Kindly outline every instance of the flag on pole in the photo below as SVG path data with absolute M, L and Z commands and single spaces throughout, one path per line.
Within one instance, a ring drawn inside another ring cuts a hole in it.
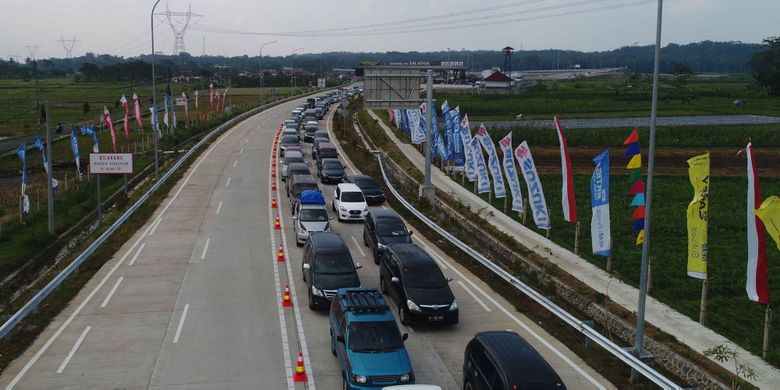
M 475 161 L 475 168 L 477 179 L 477 192 L 481 194 L 490 192 L 490 183 L 487 170 L 479 140 L 475 135 L 470 142 L 470 148 Z
M 411 140 L 412 144 L 421 144 L 425 142 L 425 120 L 423 117 L 420 109 L 410 109 L 406 110 L 404 116 L 408 118 L 408 123 L 409 129 L 411 136 Z
M 777 245 L 778 249 L 780 249 L 780 197 L 776 196 L 770 196 L 762 202 L 761 206 L 753 212 L 763 221 L 763 222 L 771 238 L 774 240 Z
M 161 133 L 159 124 L 159 120 L 157 111 L 156 106 L 152 105 L 149 109 L 151 114 L 151 123 L 152 129 L 156 132 L 158 137 L 161 137 Z
M 22 175 L 21 186 L 22 208 L 22 212 L 27 215 L 30 212 L 29 199 L 26 194 L 27 185 L 29 184 L 29 179 L 27 174 L 26 159 L 26 146 L 23 142 L 17 149 L 16 152 L 17 156 L 21 159 L 22 163 Z
M 476 180 L 475 163 L 475 159 L 472 154 L 472 150 L 470 146 L 472 136 L 470 130 L 468 115 L 466 113 L 460 123 L 460 136 L 462 141 L 465 159 L 465 165 L 466 176 L 469 181 L 472 182 Z
M 41 153 L 42 161 L 47 177 L 52 175 L 52 186 L 53 190 L 56 191 L 58 187 L 59 183 L 53 176 L 49 170 L 49 166 L 45 148 L 45 146 L 42 141 L 39 137 L 35 137 L 33 142 L 33 146 L 38 149 Z
M 559 141 L 561 159 L 562 181 L 562 204 L 564 220 L 570 223 L 577 223 L 576 208 L 576 203 L 574 191 L 573 175 L 571 169 L 571 165 L 568 150 L 567 141 L 558 117 L 554 115 L 554 123 Z
M 177 117 L 176 115 L 178 106 L 175 103 L 175 99 L 172 94 L 169 97 L 169 101 L 170 107 L 172 114 L 172 121 L 171 132 L 173 132 L 177 127 Z
M 196 89 L 194 92 L 194 97 L 195 101 L 194 102 L 195 104 L 196 116 L 195 118 L 196 122 L 200 120 L 199 113 L 199 90 Z
M 534 219 L 537 228 L 548 230 L 552 227 L 542 187 L 527 141 L 523 141 L 515 150 L 515 154 L 527 185 L 527 189 L 530 205 L 530 209 Z
M 689 170 L 689 178 L 694 190 L 694 196 L 687 209 L 688 247 L 688 276 L 700 279 L 707 279 L 708 241 L 708 206 L 710 171 L 710 157 L 708 152 L 688 160 Z
M 766 254 L 765 227 L 761 219 L 757 218 L 754 212 L 761 201 L 760 185 L 756 170 L 756 165 L 753 152 L 752 141 L 746 145 L 748 183 L 747 196 L 747 226 L 748 256 L 746 289 L 749 299 L 764 304 L 769 304 L 768 267 Z
M 488 167 L 493 178 L 494 190 L 494 194 L 496 198 L 502 198 L 506 197 L 505 186 L 501 169 L 501 165 L 498 158 L 496 148 L 491 138 L 484 125 L 481 125 L 476 135 L 483 147 L 488 152 Z
M 629 181 L 630 185 L 629 194 L 634 195 L 631 203 L 631 207 L 637 207 L 632 215 L 632 220 L 637 220 L 634 224 L 634 232 L 637 233 L 636 245 L 641 245 L 644 241 L 644 213 L 645 209 L 644 184 L 642 177 L 641 166 L 642 162 L 641 157 L 641 148 L 638 135 L 638 130 L 635 128 L 629 136 L 625 139 L 623 144 L 629 146 L 624 156 L 630 160 L 625 168 L 631 170 Z
M 104 107 L 104 122 L 108 129 L 109 129 L 112 143 L 113 151 L 117 153 L 117 145 L 115 129 L 114 128 L 112 119 L 110 115 L 109 111 L 105 105 Z
M 222 107 L 221 112 L 223 112 L 224 113 L 226 101 L 227 96 L 228 92 L 228 88 L 227 88 L 223 91 L 222 100 Z
M 505 172 L 512 196 L 512 202 L 511 209 L 518 212 L 523 212 L 523 204 L 522 191 L 520 186 L 519 177 L 516 168 L 513 154 L 512 135 L 511 130 L 506 136 L 499 141 L 499 145 L 502 151 L 504 172 Z M 459 141 L 454 143 L 459 143 Z
M 169 100 L 169 96 L 166 91 L 166 93 L 164 97 L 164 103 L 163 101 L 164 107 L 164 111 L 163 122 L 168 130 L 169 128 L 170 130 L 169 119 L 169 110 L 168 106 Z
M 463 167 L 465 162 L 464 159 L 464 148 L 462 140 L 460 124 L 461 122 L 459 105 L 456 108 L 450 111 L 451 119 L 451 141 L 454 164 L 457 167 Z
M 124 94 L 120 98 L 121 107 L 125 109 L 125 114 L 123 124 L 126 142 L 129 146 L 130 129 L 129 114 L 129 105 L 127 100 Z
M 99 153 L 99 144 L 97 134 L 92 127 L 82 127 L 81 130 L 81 134 L 84 136 L 91 136 L 93 139 L 93 152 L 95 153 Z
M 451 110 L 449 106 L 447 101 L 445 99 L 441 106 L 442 115 L 444 127 L 444 136 L 445 156 L 444 160 L 454 160 L 454 154 L 452 146 L 451 127 Z
M 81 179 L 80 164 L 79 148 L 78 141 L 77 127 L 73 126 L 71 130 L 71 139 L 70 137 L 71 145 L 71 150 L 73 154 L 75 161 L 79 180 Z
M 132 98 L 133 102 L 134 112 L 137 124 L 142 133 L 143 133 L 142 115 L 141 114 L 140 102 L 138 96 L 134 93 Z
M 188 104 L 188 98 L 185 92 L 183 91 L 182 90 L 181 97 L 184 102 L 185 116 L 185 121 L 189 124 Z
M 610 202 L 609 187 L 609 170 L 610 166 L 609 157 L 609 152 L 607 149 L 592 160 L 596 165 L 594 172 L 591 178 L 591 183 L 590 187 L 592 212 L 591 225 L 592 254 L 606 257 L 611 256 L 611 228 L 609 202 Z

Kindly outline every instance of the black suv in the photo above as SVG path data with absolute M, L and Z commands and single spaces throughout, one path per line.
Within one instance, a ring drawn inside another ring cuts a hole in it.
M 379 257 L 377 247 L 379 243 L 385 245 L 393 243 L 412 243 L 411 239 L 412 231 L 408 231 L 401 217 L 395 211 L 382 209 L 374 209 L 369 211 L 365 218 L 363 228 L 363 244 L 372 249 L 374 263 L 379 265 Z
M 464 390 L 503 390 L 518 389 L 561 390 L 566 388 L 560 377 L 536 350 L 529 343 L 516 333 L 511 331 L 487 331 L 477 333 L 467 346 L 465 350 L 463 373 Z
M 380 289 L 398 304 L 399 318 L 402 324 L 425 322 L 434 323 L 457 324 L 459 320 L 459 313 L 457 304 L 449 285 L 451 278 L 445 278 L 435 261 L 422 249 L 411 243 L 399 243 L 386 245 L 378 245 L 380 254 Z
M 302 266 L 303 280 L 307 282 L 309 303 L 309 308 L 313 310 L 322 304 L 328 305 L 339 288 L 354 287 L 360 287 L 360 281 L 356 270 L 363 266 L 359 263 L 353 263 L 351 255 L 345 243 L 337 233 L 326 232 L 311 233 L 303 249 Z
M 368 204 L 372 204 L 374 205 L 383 203 L 386 198 L 385 194 L 381 187 L 377 184 L 371 176 L 363 175 L 353 175 L 345 178 L 345 182 L 355 183 L 360 188 L 364 195 Z
M 341 162 L 336 158 L 326 158 L 317 160 L 318 174 L 322 183 L 338 183 L 342 182 L 345 175 L 345 169 Z

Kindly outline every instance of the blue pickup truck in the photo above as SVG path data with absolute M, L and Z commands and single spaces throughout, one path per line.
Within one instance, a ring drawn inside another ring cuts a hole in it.
M 394 317 L 382 294 L 377 289 L 363 288 L 342 288 L 337 291 L 332 303 L 330 313 L 330 327 L 331 351 L 338 359 L 341 369 L 345 389 L 373 389 L 388 386 L 414 383 L 415 379 L 410 360 L 404 344 L 409 334 L 401 334 Z

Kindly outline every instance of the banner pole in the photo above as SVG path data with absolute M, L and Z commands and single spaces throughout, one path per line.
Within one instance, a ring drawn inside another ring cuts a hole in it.
M 526 208 L 528 200 L 529 199 L 525 198 L 523 199 L 522 224 L 525 225 L 526 223 L 527 214 L 526 212 Z
M 547 229 L 546 230 L 546 238 L 548 238 L 549 240 L 551 233 L 551 227 Z M 548 208 L 547 210 L 548 216 L 551 215 L 551 210 Z
M 507 211 L 508 201 L 508 197 L 504 197 L 504 199 L 503 212 L 506 213 Z
M 771 308 L 769 304 L 767 304 L 765 309 L 764 332 L 763 337 L 762 352 L 762 356 L 765 360 L 769 351 L 770 341 L 771 317 Z
M 611 256 L 607 256 L 606 271 L 609 273 L 611 273 L 612 269 L 612 256 L 610 255 Z
M 650 293 L 652 290 L 652 278 L 653 260 L 653 256 L 649 254 L 648 259 L 648 263 L 647 284 L 647 293 Z
M 46 166 L 48 190 L 47 192 L 48 220 L 48 233 L 53 235 L 55 231 L 54 218 L 54 190 L 53 186 L 54 182 L 53 176 L 52 155 L 50 116 L 50 105 L 48 99 L 45 103 L 46 111 L 46 153 L 47 157 Z
M 580 228 L 580 224 L 578 220 L 575 225 L 574 247 L 574 253 L 575 255 L 579 255 L 579 242 Z
M 99 224 L 102 219 L 101 197 L 100 184 L 100 177 L 99 173 L 96 177 L 97 200 L 97 204 L 98 220 Z
M 701 301 L 700 308 L 699 321 L 702 325 L 706 325 L 707 315 L 707 306 L 708 284 L 708 279 L 704 279 L 702 283 Z

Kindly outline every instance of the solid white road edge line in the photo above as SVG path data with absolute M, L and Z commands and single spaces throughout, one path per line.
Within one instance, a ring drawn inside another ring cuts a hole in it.
M 242 154 L 244 152 L 244 148 L 243 146 L 240 150 L 239 154 Z
M 361 256 L 365 256 L 365 253 L 361 246 L 358 242 L 356 238 L 354 236 L 350 236 L 353 241 L 361 254 Z
M 269 225 L 271 244 L 271 260 L 273 264 L 275 283 L 276 295 L 275 300 L 277 307 L 280 324 L 280 332 L 282 341 L 283 357 L 284 364 L 286 369 L 286 373 L 292 372 L 292 356 L 290 352 L 289 341 L 285 316 L 284 309 L 281 305 L 282 297 L 280 274 L 277 260 L 275 258 L 277 249 L 274 228 L 274 220 L 275 216 L 271 205 L 271 201 L 269 198 Z M 295 386 L 291 375 L 285 375 L 287 378 L 288 390 L 294 390 Z M 271 167 L 269 163 L 268 178 L 270 178 Z M 274 194 L 271 190 L 269 185 L 269 193 Z M 297 306 L 298 302 L 296 300 L 293 304 Z M 294 282 L 290 279 L 290 283 Z
M 296 293 L 295 284 L 293 283 L 294 277 L 290 258 L 285 262 L 288 278 L 290 282 L 290 287 L 291 298 L 294 303 L 293 305 L 293 309 L 295 316 L 299 342 L 301 351 L 303 354 L 305 366 L 311 370 L 313 366 L 312 365 L 309 356 L 303 325 Z M 280 218 L 280 233 L 283 247 L 285 254 L 289 253 L 285 232 L 284 222 L 284 218 Z M 315 390 L 315 387 L 313 371 L 310 371 L 308 375 L 307 388 L 309 390 Z M 281 199 L 280 186 L 277 186 L 276 193 L 277 199 Z
M 102 308 L 106 307 L 111 298 L 118 288 L 120 284 L 123 280 L 125 278 L 121 277 L 120 277 L 112 288 L 109 293 L 101 304 L 100 307 Z
M 201 260 L 205 259 L 206 254 L 210 243 L 210 238 L 207 238 L 207 239 L 203 248 L 202 253 L 200 257 Z
M 485 311 L 489 312 L 493 311 L 489 307 L 470 290 L 461 280 L 456 281 L 478 304 L 482 306 Z
M 228 177 L 228 178 L 225 185 L 227 187 L 229 187 L 232 177 Z
M 162 218 L 160 217 L 158 217 L 154 223 L 151 230 L 148 235 L 151 236 L 155 233 L 157 228 L 160 224 L 162 222 Z
M 123 263 L 130 254 L 144 237 L 148 234 L 151 229 L 152 225 L 149 225 L 143 233 L 133 244 L 124 255 L 104 277 L 101 281 L 63 323 L 38 351 L 33 356 L 6 387 L 6 390 L 13 389 L 21 379 L 54 342 L 64 330 L 92 299 L 97 292 Z M 240 126 L 236 125 L 219 137 L 215 143 L 213 143 L 199 159 L 169 202 L 159 213 L 158 217 L 160 219 L 178 197 L 181 192 L 201 164 L 215 148 L 218 145 L 230 134 Z
M 184 322 L 186 318 L 188 312 L 189 306 L 189 304 L 185 304 L 176 332 L 173 341 L 173 343 L 178 343 L 180 337 Z
M 128 264 L 128 266 L 132 266 L 134 265 L 142 250 L 145 248 L 146 244 L 144 241 L 138 249 L 133 256 L 131 260 Z
M 223 201 L 220 201 L 218 204 L 218 206 L 215 214 L 217 214 L 217 216 L 220 212 L 223 204 Z
M 82 343 L 85 338 L 92 327 L 88 325 L 82 332 L 76 342 L 71 349 L 63 361 L 58 368 L 56 372 L 57 374 L 61 374 L 64 370 Z
M 235 160 L 233 165 L 234 169 L 237 165 L 238 163 L 238 160 Z

